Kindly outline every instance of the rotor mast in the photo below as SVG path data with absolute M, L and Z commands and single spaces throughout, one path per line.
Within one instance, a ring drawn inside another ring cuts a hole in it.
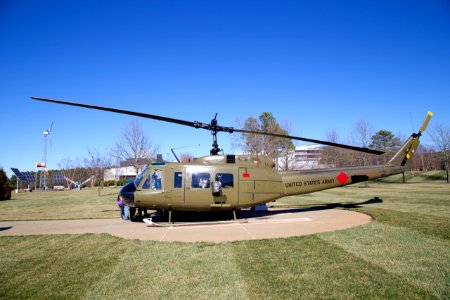
M 218 147 L 217 136 L 217 131 L 218 133 L 217 126 L 217 113 L 216 113 L 214 118 L 211 121 L 210 125 L 211 129 L 211 133 L 213 136 L 213 142 L 212 147 L 213 147 L 210 151 L 210 155 L 218 155 L 218 153 L 222 150 Z

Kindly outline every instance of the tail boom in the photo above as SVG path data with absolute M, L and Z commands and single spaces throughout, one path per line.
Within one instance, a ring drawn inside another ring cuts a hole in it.
M 288 195 L 303 194 L 347 185 L 366 181 L 397 174 L 404 172 L 406 165 L 413 156 L 420 143 L 419 138 L 425 130 L 433 113 L 429 111 L 418 133 L 413 133 L 406 141 L 389 162 L 384 165 L 379 165 L 359 167 L 332 169 L 324 169 L 306 170 L 295 172 L 281 173 L 283 186 L 284 195 Z
M 304 194 L 343 186 L 371 180 L 396 174 L 403 172 L 403 167 L 393 167 L 385 165 L 379 165 L 377 166 L 355 167 L 350 168 L 328 169 L 319 169 L 285 173 L 281 174 L 282 178 L 284 195 L 289 195 Z

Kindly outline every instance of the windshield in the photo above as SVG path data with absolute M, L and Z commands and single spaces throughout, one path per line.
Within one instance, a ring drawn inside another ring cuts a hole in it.
M 141 182 L 143 178 L 146 173 L 148 167 L 145 167 L 141 173 L 139 175 L 134 181 L 134 184 L 137 188 Z

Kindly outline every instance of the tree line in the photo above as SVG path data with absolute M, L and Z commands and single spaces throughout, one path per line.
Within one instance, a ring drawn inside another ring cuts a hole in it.
M 358 144 L 362 147 L 366 147 L 386 152 L 382 155 L 374 155 L 337 148 L 329 147 L 324 148 L 322 159 L 322 163 L 330 165 L 334 167 L 347 167 L 373 165 L 378 165 L 387 163 L 399 149 L 405 139 L 402 139 L 387 130 L 379 130 L 373 134 L 369 124 L 364 121 L 356 122 L 354 140 Z M 416 151 L 415 155 L 411 162 L 407 165 L 407 170 L 412 171 L 446 170 L 447 178 L 447 182 L 449 182 L 448 165 L 448 160 L 450 148 L 450 128 L 441 124 L 437 124 L 427 131 L 434 145 L 428 145 L 421 143 Z
M 126 180 L 105 181 L 104 175 L 106 169 L 114 167 L 132 167 L 136 175 L 141 171 L 141 168 L 150 162 L 155 160 L 159 146 L 153 145 L 137 119 L 132 119 L 123 131 L 121 139 L 115 143 L 113 150 L 107 150 L 103 152 L 96 149 L 88 148 L 85 158 L 66 158 L 58 163 L 59 169 L 49 170 L 47 177 L 48 186 L 63 185 L 74 188 L 75 184 L 80 184 L 90 178 L 94 179 L 86 185 L 99 188 L 99 194 L 102 187 L 109 185 L 122 185 L 126 183 Z M 69 178 L 70 182 L 65 179 L 63 183 L 53 182 L 53 174 L 56 172 L 63 172 L 65 177 Z M 17 180 L 16 175 L 12 175 L 8 182 L 8 186 L 13 189 L 25 187 L 26 183 L 19 183 L 20 187 L 16 187 Z M 41 186 L 42 171 L 36 172 L 37 187 Z M 34 188 L 34 185 L 29 188 Z
M 337 131 L 333 130 L 326 134 L 326 140 L 330 142 L 355 145 L 361 147 L 384 151 L 384 155 L 376 155 L 333 147 L 322 147 L 320 164 L 330 167 L 350 167 L 386 164 L 397 151 L 406 139 L 395 135 L 390 131 L 382 129 L 375 132 L 369 122 L 363 120 L 356 122 L 348 140 L 342 142 Z M 448 162 L 450 147 L 450 126 L 441 124 L 436 124 L 427 130 L 427 134 L 432 138 L 433 145 L 420 144 L 414 158 L 408 165 L 408 171 L 446 170 L 447 176 L 447 182 L 449 182 Z M 243 134 L 237 144 L 247 153 L 259 155 L 268 155 L 274 158 L 278 165 L 278 169 L 284 171 L 294 170 L 295 165 L 295 147 L 291 140 L 251 134 Z M 289 134 L 290 128 L 286 124 L 282 126 L 270 112 L 263 112 L 258 118 L 248 117 L 243 124 L 243 128 L 247 130 L 267 132 L 281 134 Z

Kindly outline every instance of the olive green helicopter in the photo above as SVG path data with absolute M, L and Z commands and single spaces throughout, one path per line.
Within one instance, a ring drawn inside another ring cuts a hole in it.
M 37 97 L 30 97 L 35 100 L 99 110 L 158 120 L 210 131 L 214 139 L 210 155 L 194 159 L 189 163 L 175 162 L 153 162 L 147 165 L 134 181 L 124 186 L 118 194 L 125 204 L 132 207 L 169 212 L 169 223 L 172 211 L 210 211 L 223 210 L 232 211 L 236 219 L 235 211 L 252 207 L 274 201 L 285 196 L 303 194 L 344 186 L 404 172 L 406 164 L 413 156 L 419 144 L 419 139 L 429 123 L 432 113 L 428 113 L 419 131 L 410 136 L 392 158 L 386 164 L 369 166 L 325 169 L 317 169 L 286 172 L 278 172 L 272 159 L 266 156 L 246 155 L 219 155 L 220 149 L 217 140 L 217 133 L 222 132 L 264 135 L 308 142 L 379 155 L 385 153 L 377 150 L 294 136 L 220 126 L 217 120 L 217 115 L 208 123 L 194 122 L 131 111 Z

